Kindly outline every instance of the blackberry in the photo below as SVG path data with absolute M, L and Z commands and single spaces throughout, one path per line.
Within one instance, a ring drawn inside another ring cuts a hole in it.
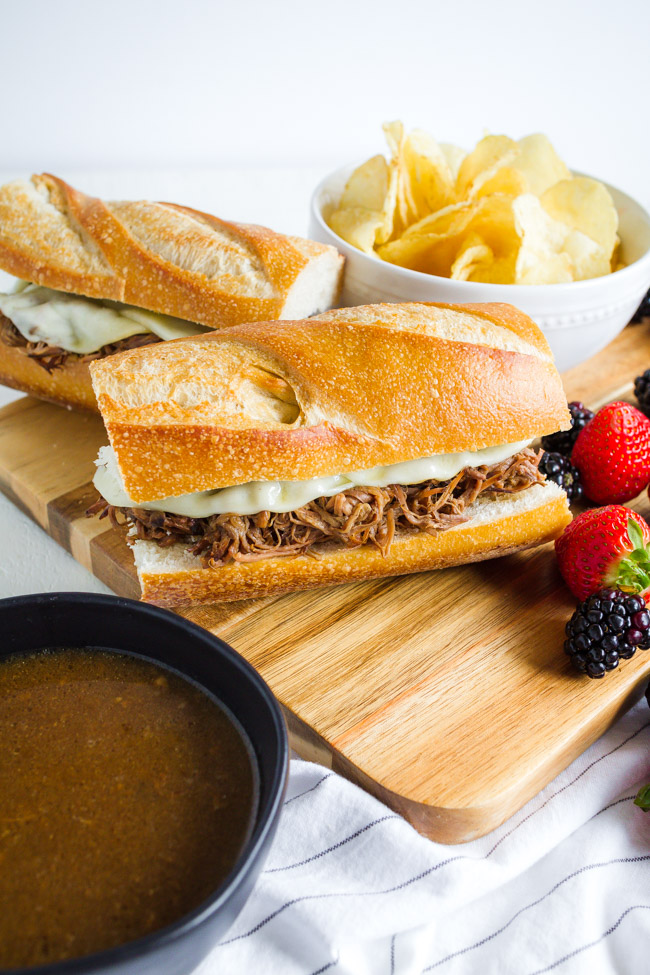
M 573 466 L 568 458 L 557 452 L 544 452 L 539 464 L 539 470 L 545 474 L 547 480 L 554 481 L 564 490 L 570 503 L 578 502 L 583 497 L 583 489 L 578 470 Z
M 650 616 L 643 598 L 617 589 L 603 588 L 578 605 L 566 628 L 566 639 L 564 648 L 576 669 L 592 678 L 602 678 L 606 672 L 617 667 L 620 659 L 627 659 L 633 656 L 637 648 L 644 650 L 650 648 Z
M 631 318 L 631 322 L 634 323 L 641 322 L 646 317 L 650 317 L 650 289 L 644 297 L 639 307 Z
M 650 414 L 650 368 L 641 375 L 635 378 L 634 383 L 634 392 L 641 409 L 646 415 Z
M 541 443 L 544 450 L 553 453 L 558 453 L 570 458 L 575 442 L 579 434 L 586 424 L 594 417 L 594 413 L 580 402 L 574 401 L 567 404 L 573 421 L 569 431 L 562 431 L 543 437 Z

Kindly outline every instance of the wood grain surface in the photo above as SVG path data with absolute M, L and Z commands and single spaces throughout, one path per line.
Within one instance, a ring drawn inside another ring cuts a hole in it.
M 183 615 L 225 639 L 260 671 L 284 707 L 294 746 L 301 755 L 339 771 L 402 813 L 423 833 L 441 842 L 463 842 L 490 831 L 514 813 L 596 739 L 639 695 L 650 671 L 650 653 L 639 652 L 598 683 L 573 674 L 562 651 L 564 625 L 575 605 L 558 574 L 551 545 L 508 557 L 437 572 L 185 610 Z M 96 495 L 90 481 L 98 448 L 107 440 L 100 420 L 25 397 L 0 411 L 0 489 L 117 594 L 138 598 L 139 587 L 124 535 L 83 514 Z M 650 364 L 650 330 L 647 324 L 630 327 L 602 353 L 564 376 L 567 396 L 596 406 L 615 398 L 630 398 L 633 378 Z M 633 506 L 650 518 L 650 507 L 645 493 Z

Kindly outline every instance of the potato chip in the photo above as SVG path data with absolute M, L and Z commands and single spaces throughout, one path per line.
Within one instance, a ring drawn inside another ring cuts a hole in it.
M 492 260 L 475 264 L 470 273 L 468 280 L 482 283 L 505 284 L 511 284 L 515 283 L 516 254 L 500 258 L 493 258 Z
M 528 184 L 524 175 L 511 166 L 502 166 L 491 175 L 487 174 L 484 182 L 479 182 L 472 196 L 477 197 L 489 196 L 496 193 L 516 197 L 528 191 Z
M 569 255 L 563 252 L 563 247 L 569 232 L 567 226 L 551 218 L 542 206 L 538 198 L 532 194 L 524 194 L 514 200 L 513 207 L 516 227 L 521 239 L 515 270 L 515 284 L 545 284 L 572 281 L 572 263 Z
M 477 201 L 469 226 L 470 231 L 479 234 L 497 257 L 503 257 L 514 256 L 520 245 L 520 238 L 516 225 L 513 207 L 514 199 L 507 195 L 495 194 L 488 197 L 480 197 Z
M 518 152 L 517 142 L 505 136 L 487 135 L 479 142 L 473 151 L 469 153 L 461 163 L 456 183 L 456 190 L 459 200 L 470 198 L 477 193 L 481 186 L 489 179 L 503 166 L 508 164 L 514 160 Z
M 472 273 L 476 272 L 480 266 L 485 268 L 493 262 L 494 254 L 478 234 L 470 234 L 463 244 L 451 268 L 450 275 L 451 279 L 462 281 L 469 280 Z
M 409 227 L 402 236 L 405 237 L 418 236 L 426 234 L 435 234 L 456 233 L 465 228 L 471 217 L 476 211 L 478 204 L 474 201 L 467 201 L 459 203 L 452 204 L 426 217 Z
M 505 136 L 487 135 L 468 153 L 452 144 L 439 144 L 421 129 L 406 134 L 401 121 L 383 125 L 391 158 L 375 156 L 356 170 L 348 181 L 337 210 L 327 219 L 332 229 L 355 247 L 403 267 L 460 280 L 499 283 L 542 284 L 588 279 L 611 272 L 620 266 L 617 231 L 618 216 L 610 195 L 602 183 L 583 177 L 573 177 L 545 135 L 533 134 L 516 141 Z
M 573 280 L 570 259 L 565 253 L 549 254 L 535 254 L 523 247 L 516 264 L 514 284 L 536 285 L 566 283 Z M 529 257 L 531 261 L 526 262 Z
M 470 196 L 487 195 L 497 192 L 505 193 L 515 196 L 530 192 L 539 195 L 561 179 L 570 178 L 570 171 L 559 158 L 547 137 L 538 133 L 520 139 L 518 143 L 509 146 L 504 142 L 499 142 L 503 153 L 494 163 L 486 168 L 474 182 L 470 190 Z M 492 152 L 496 155 L 498 149 L 492 142 Z M 488 137 L 494 140 L 501 140 L 506 137 Z
M 496 283 L 513 283 L 515 278 L 515 266 L 520 244 L 520 238 L 516 226 L 513 208 L 514 199 L 507 195 L 495 194 L 491 196 L 479 198 L 479 205 L 470 225 L 471 231 L 478 234 L 492 253 L 492 258 L 477 262 L 470 272 L 468 280 Z
M 413 269 L 448 277 L 477 206 L 474 202 L 450 206 L 410 227 L 408 231 L 399 238 L 386 244 L 378 249 L 378 253 L 381 258 L 390 262 Z
M 383 224 L 383 216 L 377 211 L 361 207 L 350 207 L 336 211 L 329 217 L 329 225 L 343 240 L 362 251 L 366 253 L 373 253 L 377 236 Z
M 551 217 L 588 236 L 600 246 L 609 260 L 617 242 L 618 215 L 609 192 L 602 183 L 587 177 L 577 177 L 570 179 L 562 180 L 544 192 L 541 198 L 542 206 Z
M 518 283 L 534 284 L 557 283 L 564 281 L 590 279 L 610 272 L 610 254 L 588 235 L 565 221 L 553 218 L 535 195 L 525 195 L 514 202 L 519 229 L 522 234 L 522 243 L 517 263 L 516 279 Z M 575 180 L 563 181 L 571 184 Z M 557 212 L 565 212 L 558 208 Z
M 617 241 L 610 259 L 610 271 L 613 272 L 622 269 L 627 265 L 622 261 L 620 251 L 620 239 L 617 239 Z
M 423 272 L 448 277 L 463 240 L 462 233 L 454 235 L 446 234 L 425 234 L 404 236 L 381 247 L 377 252 L 380 257 L 388 262 Z
M 392 158 L 395 159 L 399 158 L 404 140 L 404 127 L 402 122 L 398 120 L 392 122 L 384 123 L 382 127 Z
M 391 154 L 391 164 L 396 173 L 396 204 L 394 213 L 392 237 L 399 237 L 410 225 L 419 219 L 416 205 L 411 195 L 407 167 L 404 157 L 404 146 L 405 140 L 403 124 L 398 121 L 383 124 L 383 129 Z
M 530 192 L 539 195 L 559 181 L 571 177 L 570 171 L 558 156 L 550 141 L 544 134 L 533 134 L 518 140 L 519 153 L 511 166 L 518 171 L 525 180 L 526 188 L 523 192 Z
M 383 156 L 377 155 L 356 169 L 347 181 L 337 209 L 329 218 L 329 223 L 333 230 L 349 243 L 368 253 L 373 252 L 375 244 L 382 243 L 390 237 L 393 229 L 393 215 L 395 207 L 396 185 L 396 175 Z
M 393 233 L 397 194 L 398 174 L 396 166 L 392 162 L 389 166 L 387 193 L 382 208 L 383 222 L 376 235 L 376 244 L 381 244 L 390 239 Z
M 454 180 L 445 156 L 435 140 L 422 130 L 414 130 L 404 141 L 402 148 L 402 156 L 405 167 L 401 177 L 409 180 L 409 198 L 418 220 L 433 212 L 438 211 L 455 201 Z
M 563 251 L 567 253 L 572 263 L 572 274 L 573 280 L 583 280 L 601 276 L 611 272 L 610 258 L 602 248 L 588 236 L 576 230 L 569 232 L 564 244 Z
M 427 252 L 433 242 L 441 239 L 443 235 L 424 233 L 420 235 L 411 235 L 405 234 L 395 240 L 386 243 L 377 249 L 377 254 L 382 260 L 405 267 L 415 269 L 415 263 L 419 261 L 422 255 Z
M 440 148 L 446 159 L 454 184 L 456 183 L 460 166 L 467 154 L 465 150 L 451 143 L 440 143 Z
M 412 226 L 403 236 L 379 249 L 379 256 L 393 263 L 434 274 L 450 276 L 454 265 L 467 247 L 476 244 L 477 236 L 491 253 L 482 252 L 483 259 L 469 272 L 472 276 L 481 268 L 483 273 L 490 262 L 497 265 L 495 272 L 501 281 L 513 280 L 516 255 L 520 241 L 516 230 L 511 198 L 504 196 L 494 196 L 452 205 Z
M 383 207 L 388 188 L 389 174 L 389 168 L 384 156 L 378 154 L 357 168 L 348 179 L 339 202 L 338 209 L 347 209 L 353 207 L 359 207 L 370 210 L 380 211 Z

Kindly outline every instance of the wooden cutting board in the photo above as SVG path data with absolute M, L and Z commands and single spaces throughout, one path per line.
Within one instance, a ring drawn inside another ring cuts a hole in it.
M 650 670 L 650 653 L 639 652 L 598 683 L 573 674 L 562 650 L 564 624 L 575 606 L 557 571 L 551 545 L 525 553 L 448 570 L 187 610 L 182 614 L 228 641 L 260 671 L 283 705 L 296 751 L 347 776 L 404 815 L 423 833 L 441 842 L 462 842 L 484 834 L 511 816 L 607 729 L 639 695 Z M 78 560 L 118 594 L 138 598 L 139 590 L 130 554 L 122 534 L 83 514 L 96 495 L 90 483 L 98 447 L 107 441 L 100 420 L 26 398 L 0 409 L 0 488 Z M 596 406 L 613 399 L 630 397 L 633 377 L 650 365 L 650 331 L 646 325 L 630 327 L 601 354 L 565 375 L 566 396 Z M 645 495 L 633 506 L 650 518 L 650 506 Z

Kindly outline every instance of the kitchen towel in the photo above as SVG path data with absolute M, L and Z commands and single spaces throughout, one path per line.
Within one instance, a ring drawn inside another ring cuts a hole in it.
M 650 816 L 632 803 L 638 787 L 650 779 L 650 711 L 643 701 L 621 718 L 613 728 L 505 824 L 485 837 L 462 845 L 446 846 L 423 839 L 403 818 L 333 772 L 311 763 L 292 760 L 288 791 L 276 840 L 252 895 L 236 922 L 199 970 L 202 975 L 392 975 L 495 973 L 506 975 L 540 975 L 545 972 L 634 975 L 650 970 Z

